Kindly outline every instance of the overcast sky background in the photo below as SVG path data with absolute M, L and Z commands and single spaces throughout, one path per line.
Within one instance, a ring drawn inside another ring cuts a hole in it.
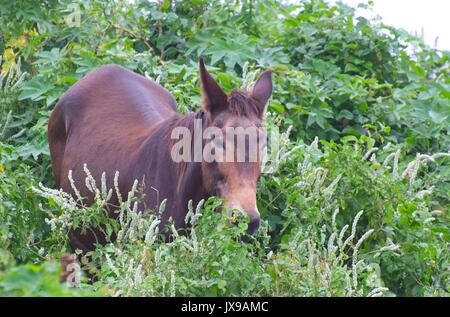
M 374 4 L 374 11 L 381 16 L 384 23 L 398 28 L 402 28 L 411 33 L 421 35 L 423 30 L 424 39 L 426 43 L 432 47 L 436 47 L 445 50 L 450 50 L 450 0 L 373 0 Z M 367 0 L 341 0 L 342 2 L 356 7 L 360 3 L 367 3 Z M 368 16 L 364 9 L 357 12 L 364 16 Z M 435 46 L 435 41 L 438 36 L 437 46 Z M 334 0 L 328 0 L 331 2 L 337 2 Z

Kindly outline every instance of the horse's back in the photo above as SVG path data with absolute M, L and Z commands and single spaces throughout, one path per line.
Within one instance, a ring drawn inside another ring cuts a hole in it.
M 165 118 L 176 112 L 176 103 L 171 93 L 156 83 L 119 65 L 110 64 L 102 66 L 90 72 L 69 89 L 62 97 L 59 103 L 66 107 L 65 111 L 73 111 L 78 120 L 81 113 L 86 116 L 92 113 L 104 113 L 123 114 L 123 117 L 118 119 L 125 123 L 128 120 L 135 120 L 129 123 L 141 123 L 148 124 Z M 71 113 L 66 114 L 71 116 Z
M 82 167 L 85 162 L 96 178 L 104 170 L 109 176 L 117 170 L 126 173 L 133 155 L 144 141 L 159 124 L 176 113 L 176 104 L 172 95 L 162 87 L 144 77 L 117 65 L 105 65 L 90 72 L 69 89 L 58 102 L 49 120 L 49 143 L 53 170 L 56 182 L 62 189 L 70 191 L 70 187 L 67 181 L 67 174 L 69 170 L 73 170 L 76 181 L 83 181 Z

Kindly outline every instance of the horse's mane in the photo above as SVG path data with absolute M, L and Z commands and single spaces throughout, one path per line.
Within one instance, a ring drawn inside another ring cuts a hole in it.
M 251 118 L 256 116 L 260 116 L 260 110 L 257 101 L 253 98 L 251 96 L 248 92 L 237 89 L 234 89 L 229 96 L 228 101 L 228 110 L 234 115 L 241 117 L 246 117 Z

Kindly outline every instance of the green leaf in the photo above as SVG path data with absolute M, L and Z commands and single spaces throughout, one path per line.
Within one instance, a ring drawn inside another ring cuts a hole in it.
M 45 78 L 41 77 L 35 77 L 29 81 L 25 83 L 19 96 L 19 100 L 32 99 L 30 100 L 36 101 L 44 99 L 46 94 L 50 91 L 55 87 L 50 81 Z

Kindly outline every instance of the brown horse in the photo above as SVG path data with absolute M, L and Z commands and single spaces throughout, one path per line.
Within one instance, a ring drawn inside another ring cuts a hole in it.
M 100 179 L 102 172 L 106 172 L 109 187 L 113 186 L 112 181 L 115 170 L 120 172 L 119 187 L 120 193 L 128 193 L 135 179 L 145 184 L 143 205 L 147 208 L 157 209 L 163 199 L 167 199 L 166 209 L 163 215 L 161 227 L 171 216 L 177 228 L 185 227 L 184 221 L 189 200 L 196 205 L 200 200 L 213 196 L 224 197 L 225 207 L 242 209 L 250 217 L 249 232 L 254 233 L 259 226 L 260 218 L 256 204 L 256 185 L 260 174 L 261 156 L 254 161 L 245 160 L 241 162 L 197 161 L 175 162 L 171 153 L 175 142 L 170 138 L 175 128 L 182 127 L 193 133 L 196 119 L 205 127 L 215 127 L 224 131 L 227 127 L 254 127 L 260 130 L 265 106 L 272 92 L 272 80 L 271 71 L 264 72 L 250 91 L 233 90 L 229 96 L 223 91 L 207 71 L 202 60 L 200 60 L 200 79 L 203 98 L 201 108 L 195 113 L 180 115 L 176 113 L 176 102 L 168 91 L 149 79 L 116 65 L 106 65 L 93 70 L 68 90 L 58 102 L 49 120 L 48 133 L 53 172 L 57 185 L 65 191 L 73 194 L 67 174 L 72 169 L 75 184 L 84 184 L 83 163 L 87 166 L 96 180 Z M 94 231 L 83 234 L 77 230 L 69 232 L 71 247 L 80 249 L 86 252 L 93 249 L 95 243 L 105 243 L 104 238 Z M 83 186 L 80 190 L 81 194 L 89 199 L 88 203 L 93 201 L 92 193 Z

